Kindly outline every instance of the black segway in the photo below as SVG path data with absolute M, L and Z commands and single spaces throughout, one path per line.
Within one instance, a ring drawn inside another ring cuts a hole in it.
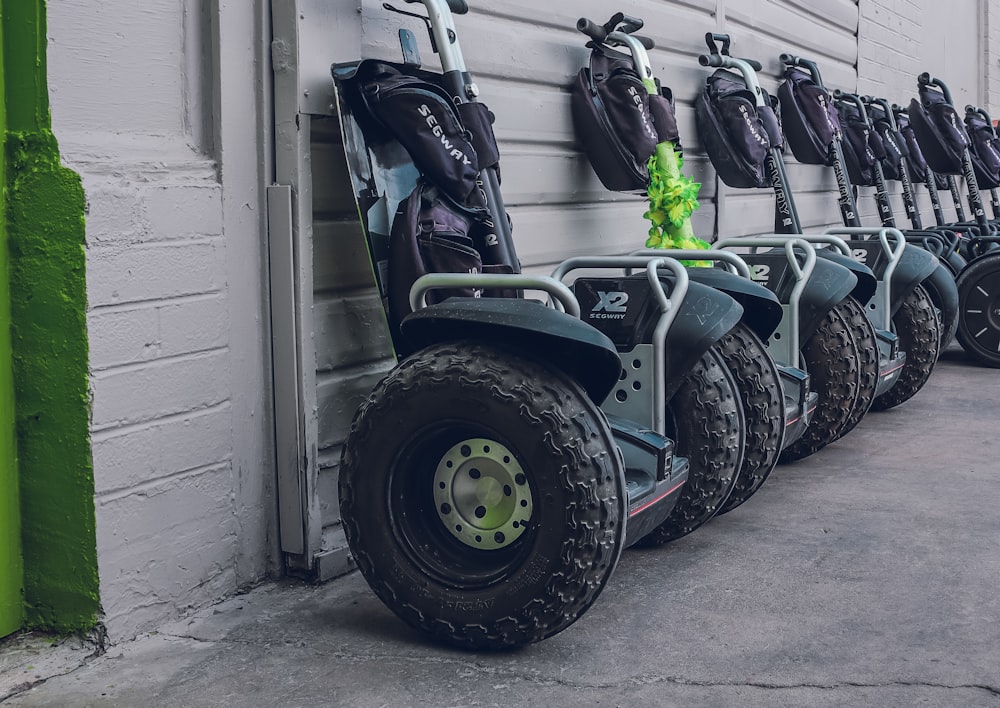
M 866 303 L 865 311 L 872 325 L 881 355 L 880 371 L 896 370 L 893 379 L 881 375 L 872 405 L 877 411 L 896 406 L 913 396 L 928 380 L 940 348 L 939 322 L 923 283 L 931 283 L 937 270 L 946 287 L 951 280 L 932 255 L 904 241 L 904 234 L 895 227 L 879 157 L 885 160 L 889 147 L 884 147 L 862 104 L 850 102 L 845 93 L 827 91 L 815 62 L 783 53 L 784 79 L 777 92 L 782 109 L 784 134 L 798 162 L 832 166 L 838 184 L 838 202 L 845 227 L 826 232 L 845 236 L 852 256 L 872 269 L 877 282 L 876 295 Z M 858 183 L 876 186 L 878 207 L 883 219 L 883 228 L 862 228 L 854 195 Z M 892 164 L 898 175 L 899 160 Z
M 649 193 L 651 209 L 655 200 L 653 180 L 666 178 L 666 174 L 649 175 L 656 170 L 656 160 L 674 161 L 681 149 L 670 91 L 653 78 L 647 51 L 653 47 L 651 39 L 633 34 L 643 26 L 642 20 L 618 13 L 602 26 L 582 17 L 576 27 L 589 38 L 590 57 L 571 88 L 574 125 L 580 143 L 601 183 L 613 191 Z M 671 238 L 673 248 L 635 251 L 632 256 L 661 257 L 665 255 L 700 263 L 715 262 L 724 268 L 688 267 L 688 278 L 731 295 L 744 307 L 742 322 L 720 341 L 721 360 L 735 382 L 746 425 L 745 447 L 732 492 L 718 511 L 723 514 L 746 501 L 759 488 L 775 466 L 780 450 L 800 437 L 815 406 L 816 395 L 809 392 L 807 374 L 790 366 L 777 366 L 762 343 L 776 331 L 783 313 L 775 294 L 751 280 L 748 266 L 735 254 L 716 251 L 686 251 L 678 247 L 696 238 Z M 605 319 L 594 323 L 621 346 L 627 346 L 631 331 Z M 681 455 L 689 451 L 689 436 L 675 435 Z M 688 225 L 674 231 L 683 234 Z
M 839 205 L 846 228 L 827 231 L 846 236 L 853 256 L 873 269 L 878 282 L 878 293 L 867 305 L 866 310 L 884 354 L 893 348 L 906 355 L 896 380 L 891 382 L 881 379 L 873 404 L 873 409 L 882 410 L 901 404 L 920 390 L 929 378 L 940 349 L 940 327 L 933 300 L 925 288 L 932 288 L 938 278 L 945 289 L 951 286 L 949 275 L 929 253 L 903 241 L 905 235 L 896 228 L 889 203 L 882 162 L 892 165 L 896 177 L 900 166 L 895 142 L 884 142 L 868 117 L 866 106 L 855 97 L 836 90 L 831 97 L 824 86 L 814 62 L 784 54 L 785 79 L 779 89 L 785 123 L 785 133 L 797 159 L 808 164 L 827 164 L 832 166 L 838 183 Z M 862 228 L 853 194 L 858 184 L 876 187 L 876 199 L 884 228 Z M 954 312 L 958 299 L 941 296 L 943 311 Z M 899 241 L 898 253 L 885 241 L 888 235 Z M 817 115 L 821 117 L 822 134 L 817 129 Z M 889 163 L 887 154 L 898 158 L 895 162 Z M 825 143 L 815 139 L 821 134 Z
M 727 498 L 743 447 L 743 418 L 732 381 L 717 350 L 718 341 L 739 324 L 743 308 L 729 296 L 689 281 L 685 269 L 669 257 L 609 262 L 612 267 L 640 267 L 645 271 L 613 284 L 578 285 L 576 294 L 557 278 L 520 275 L 496 173 L 499 157 L 489 118 L 462 57 L 453 15 L 469 11 L 465 0 L 423 0 L 432 47 L 440 56 L 443 74 L 421 70 L 414 34 L 400 30 L 404 63 L 368 60 L 332 67 L 343 143 L 376 281 L 385 300 L 392 341 L 401 360 L 358 409 L 342 454 L 339 482 L 341 514 L 350 549 L 374 593 L 403 620 L 440 641 L 468 648 L 502 648 L 538 641 L 565 629 L 584 613 L 607 584 L 623 548 L 665 527 L 682 532 L 710 517 Z M 704 437 L 694 451 L 717 462 L 704 477 L 691 479 L 687 457 L 676 454 L 670 426 L 679 434 L 696 427 Z M 603 319 L 629 323 L 633 346 L 625 351 L 587 322 Z M 549 304 L 522 297 L 526 291 L 541 291 Z M 697 494 L 683 501 L 689 478 Z
M 913 98 L 908 107 L 909 120 L 928 164 L 935 172 L 953 175 L 959 172 L 964 178 L 976 228 L 968 232 L 965 253 L 972 259 L 958 274 L 956 280 L 959 296 L 958 326 L 956 336 L 966 353 L 983 365 L 1000 368 L 1000 249 L 1000 236 L 987 218 L 970 150 L 971 142 L 963 120 L 959 119 L 949 90 L 943 81 L 924 72 L 918 78 L 919 99 Z
M 812 281 L 819 285 L 816 301 L 801 310 L 810 316 L 797 324 L 802 341 L 796 343 L 819 399 L 816 414 L 802 438 L 782 453 L 781 460 L 792 461 L 810 455 L 845 434 L 857 424 L 871 405 L 880 379 L 880 366 L 888 378 L 896 372 L 897 354 L 881 362 L 874 332 L 862 306 L 875 294 L 876 280 L 870 269 L 852 259 L 820 248 Z M 756 74 L 761 65 L 754 60 L 733 58 L 729 53 L 730 36 L 708 33 L 705 40 L 712 53 L 698 57 L 701 65 L 716 68 L 695 103 L 701 139 L 720 179 L 732 188 L 772 188 L 775 194 L 775 239 L 782 234 L 801 234 L 802 229 L 788 185 L 782 153 L 783 137 L 769 96 L 762 90 Z M 784 298 L 790 294 L 790 271 L 777 253 L 743 254 L 764 284 Z M 830 284 L 837 284 L 837 293 L 825 292 L 830 297 L 818 297 Z

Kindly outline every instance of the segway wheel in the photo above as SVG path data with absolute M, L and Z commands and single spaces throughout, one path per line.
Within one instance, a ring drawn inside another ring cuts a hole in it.
M 741 466 L 744 447 L 744 420 L 736 385 L 723 363 L 718 343 L 707 351 L 685 376 L 678 390 L 667 403 L 667 436 L 676 441 L 676 453 L 689 459 L 689 475 L 675 506 L 665 521 L 638 542 L 644 546 L 658 546 L 685 536 L 708 521 L 719 512 L 731 493 Z
M 778 370 L 766 347 L 755 333 L 743 324 L 740 324 L 719 341 L 721 357 L 736 385 L 738 398 L 741 402 L 745 425 L 745 445 L 742 463 L 731 493 L 718 513 L 723 514 L 746 502 L 763 484 L 777 463 L 784 436 L 784 398 Z
M 849 296 L 837 306 L 844 320 L 851 329 L 856 345 L 858 360 L 858 390 L 851 412 L 836 435 L 836 439 L 843 437 L 855 427 L 872 407 L 878 383 L 880 362 L 878 345 L 874 329 L 866 314 L 862 305 L 853 297 Z
M 928 294 L 919 284 L 905 299 L 892 320 L 893 329 L 898 338 L 900 349 L 906 352 L 906 362 L 895 385 L 874 400 L 872 410 L 886 410 L 907 401 L 921 389 L 930 377 L 939 354 L 941 332 L 937 312 Z
M 958 340 L 967 354 L 978 362 L 989 367 L 1000 368 L 1000 253 L 991 253 L 971 263 L 958 277 L 959 302 L 959 321 L 957 335 Z
M 948 347 L 954 338 L 958 327 L 959 299 L 956 281 L 956 276 L 950 269 L 939 263 L 934 272 L 921 283 L 931 300 L 937 312 L 941 331 L 941 340 L 939 348 L 939 353 Z
M 404 621 L 441 642 L 471 649 L 498 649 L 539 641 L 568 627 L 592 605 L 611 576 L 623 547 L 627 514 L 624 469 L 604 415 L 578 384 L 556 369 L 482 343 L 464 342 L 431 346 L 406 359 L 382 380 L 357 412 L 342 454 L 339 481 L 340 507 L 347 540 L 359 568 L 376 595 Z
M 801 353 L 803 364 L 810 377 L 810 390 L 817 392 L 817 406 L 810 423 L 801 437 L 781 453 L 778 461 L 784 463 L 800 460 L 817 452 L 835 440 L 850 419 L 854 410 L 859 388 L 859 369 L 858 350 L 850 324 L 845 319 L 842 308 L 836 307 L 827 313 L 817 329 L 803 345 Z

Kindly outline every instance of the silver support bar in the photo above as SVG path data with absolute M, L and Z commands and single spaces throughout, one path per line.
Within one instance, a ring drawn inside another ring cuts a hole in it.
M 426 294 L 429 290 L 457 288 L 499 288 L 521 290 L 536 290 L 545 292 L 560 305 L 562 310 L 576 318 L 580 318 L 580 306 L 573 292 L 563 283 L 556 279 L 546 276 L 534 276 L 519 274 L 433 273 L 422 276 L 415 281 L 411 288 L 409 297 L 411 309 L 415 311 L 426 307 Z
M 666 401 L 665 397 L 666 365 L 666 336 L 689 289 L 689 278 L 686 269 L 676 260 L 659 254 L 653 257 L 641 256 L 587 256 L 570 258 L 559 265 L 551 276 L 561 282 L 573 270 L 612 268 L 645 268 L 651 290 L 660 308 L 661 314 L 653 333 L 653 379 L 652 430 L 664 436 L 666 431 Z M 667 295 L 659 276 L 660 269 L 670 270 L 675 280 L 671 295 Z
M 456 39 L 457 35 L 453 15 L 446 0 L 421 0 L 427 9 L 435 41 L 441 61 L 443 71 L 446 73 L 451 71 L 466 72 L 467 68 L 460 46 Z
M 904 253 L 906 242 L 904 234 L 899 229 L 888 227 L 840 227 L 828 229 L 825 233 L 830 234 L 853 235 L 878 235 L 879 241 L 888 259 L 888 264 L 879 284 L 877 308 L 880 322 L 875 323 L 877 328 L 887 331 L 891 331 L 891 311 L 892 295 L 891 280 L 894 272 Z M 894 240 L 894 244 L 890 246 L 889 239 L 890 235 Z
M 799 321 L 800 301 L 808 280 L 815 268 L 816 256 L 814 248 L 805 240 L 797 236 L 789 236 L 775 234 L 766 236 L 721 239 L 712 245 L 713 250 L 738 247 L 772 247 L 783 248 L 797 283 L 793 288 L 788 307 L 788 322 L 791 342 L 786 345 L 787 362 L 795 368 L 799 368 L 799 351 L 801 347 Z M 803 255 L 803 263 L 800 264 L 796 255 L 796 250 Z
M 737 254 L 730 251 L 719 251 L 696 249 L 642 249 L 630 253 L 631 256 L 667 257 L 679 260 L 704 260 L 720 262 L 727 266 L 729 271 L 748 279 L 751 278 L 750 270 L 744 259 Z

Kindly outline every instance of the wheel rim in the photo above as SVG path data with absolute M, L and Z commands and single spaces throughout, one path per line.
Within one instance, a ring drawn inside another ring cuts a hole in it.
M 987 351 L 1000 352 L 1000 287 L 995 282 L 995 273 L 989 273 L 971 283 L 968 289 L 968 295 L 964 304 L 965 326 L 969 335 L 976 344 Z
M 442 584 L 468 590 L 484 587 L 503 580 L 528 554 L 537 532 L 537 497 L 530 474 L 513 446 L 487 427 L 456 420 L 441 420 L 417 433 L 405 444 L 391 466 L 387 499 L 393 533 L 413 564 Z
M 483 438 L 474 438 L 459 442 L 446 452 L 437 467 L 434 478 L 434 494 L 440 520 L 452 535 L 467 546 L 487 550 L 504 548 L 518 539 L 524 533 L 532 512 L 532 498 L 525 474 L 511 451 L 498 442 Z

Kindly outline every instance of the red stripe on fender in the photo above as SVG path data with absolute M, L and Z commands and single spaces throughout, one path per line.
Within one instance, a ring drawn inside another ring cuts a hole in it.
M 682 486 L 685 483 L 682 481 L 655 499 L 644 504 L 640 507 L 629 513 L 630 518 L 645 510 L 661 501 Z

